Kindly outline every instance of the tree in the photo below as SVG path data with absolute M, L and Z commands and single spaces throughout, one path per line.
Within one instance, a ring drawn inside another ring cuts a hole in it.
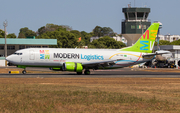
M 93 30 L 94 36 L 98 36 L 99 37 L 103 36 L 102 31 L 102 27 L 98 26 L 96 26 Z
M 94 46 L 91 47 L 95 46 L 97 48 L 106 48 L 115 49 L 119 49 L 123 47 L 127 47 L 126 46 L 124 43 L 117 41 L 112 38 L 108 37 L 110 36 L 107 36 L 100 38 L 97 40 L 92 40 L 94 41 L 90 44 Z
M 51 46 L 49 47 L 64 48 L 74 48 L 78 46 L 78 37 L 77 37 L 72 33 L 63 28 L 59 28 L 55 31 L 46 31 L 48 32 L 41 34 L 43 35 L 41 35 L 36 38 L 42 38 L 53 39 L 57 39 L 57 45 Z
M 60 28 L 63 29 L 67 29 L 65 30 L 70 31 L 73 29 L 71 28 L 70 27 L 66 25 L 62 25 L 50 24 L 46 24 L 46 26 L 42 26 L 42 27 L 38 29 L 37 34 L 38 35 L 42 35 L 42 34 L 47 32 L 48 31 L 55 31 Z
M 5 36 L 5 32 L 4 31 L 0 29 L 0 38 L 4 38 Z
M 92 47 L 99 48 L 107 48 L 107 45 L 106 47 L 105 42 L 101 41 L 98 40 L 100 39 L 96 40 L 92 40 L 94 41 L 90 44 L 93 45 Z M 90 48 L 90 47 L 92 46 L 88 47 Z
M 73 28 L 67 25 L 59 25 L 63 27 L 61 28 L 65 28 L 67 31 L 71 31 L 72 29 Z
M 5 32 L 4 31 L 0 29 L 0 38 L 5 38 Z M 16 38 L 16 35 L 13 33 L 9 34 L 8 33 L 7 38 Z
M 69 32 L 73 33 L 76 37 L 80 38 L 78 37 L 81 37 L 81 32 L 80 32 L 77 30 L 73 30 Z
M 113 30 L 109 27 L 103 27 L 103 28 L 99 26 L 96 26 L 93 30 L 94 36 L 99 36 L 97 37 L 106 36 L 113 36 L 114 34 Z
M 23 38 L 35 36 L 37 36 L 35 32 L 31 30 L 30 30 L 26 27 L 22 28 L 21 27 L 19 34 L 20 35 L 21 34 L 21 36 L 19 36 L 17 37 Z M 22 34 L 24 34 L 25 37 L 21 37 L 24 36 Z
M 159 40 L 159 45 L 170 45 L 172 44 L 168 41 L 164 40 Z M 157 42 L 155 42 L 155 46 L 157 46 Z
M 90 38 L 93 36 L 92 33 L 88 33 L 84 31 L 82 31 L 81 34 L 81 41 L 82 39 L 85 43 L 85 45 L 89 45 L 90 43 Z
M 18 39 L 19 38 L 25 38 L 26 37 L 23 33 L 19 33 Z
M 114 34 L 113 30 L 109 27 L 104 27 L 102 28 L 103 34 L 103 36 L 113 36 Z
M 36 34 L 40 35 L 47 32 L 48 31 L 54 31 L 58 29 L 59 27 L 53 24 L 46 24 L 46 26 L 44 26 L 38 29 L 38 33 Z
M 174 40 L 176 41 L 171 42 L 171 45 L 180 45 L 180 39 L 178 40 Z
M 15 33 L 10 33 L 12 34 L 8 34 L 7 37 L 8 38 L 16 38 L 16 37 Z
M 81 40 L 81 41 L 78 42 L 78 46 L 79 48 L 83 48 L 83 47 L 85 44 L 85 42 Z
M 45 26 L 44 26 L 40 28 L 39 27 L 37 34 L 40 35 L 46 32 Z

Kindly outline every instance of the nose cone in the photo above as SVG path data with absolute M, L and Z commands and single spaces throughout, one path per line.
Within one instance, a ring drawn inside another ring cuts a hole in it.
M 13 60 L 11 55 L 7 57 L 6 56 L 6 60 L 9 62 L 13 62 L 11 61 Z
M 7 57 L 6 58 L 7 61 L 13 64 L 19 64 L 20 62 L 20 57 L 17 55 L 11 54 L 13 55 L 11 55 Z
M 5 60 L 9 61 L 9 57 L 5 57 L 7 58 Z

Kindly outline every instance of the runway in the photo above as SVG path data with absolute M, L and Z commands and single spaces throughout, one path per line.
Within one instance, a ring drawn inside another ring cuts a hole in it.
M 22 74 L 0 74 L 0 78 L 124 78 L 122 77 L 131 78 L 180 78 L 180 73 L 176 72 L 166 72 L 164 71 L 168 69 L 160 69 L 158 70 L 162 70 L 162 72 L 155 72 L 153 71 L 155 70 L 157 71 L 158 69 L 153 69 L 149 71 L 147 71 L 143 69 L 137 69 L 125 68 L 121 68 L 123 69 L 109 70 L 94 70 L 96 71 L 91 70 L 91 74 L 90 75 L 86 75 L 82 74 L 83 75 L 78 75 L 74 72 L 59 72 L 53 73 L 48 73 L 50 71 L 47 71 L 47 73 L 33 73 L 34 74 L 28 73 L 24 75 Z M 33 70 L 38 70 L 42 71 L 44 69 L 35 69 Z

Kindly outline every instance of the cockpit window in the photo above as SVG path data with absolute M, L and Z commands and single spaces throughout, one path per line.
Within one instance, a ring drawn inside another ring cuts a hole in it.
M 14 55 L 22 55 L 22 53 L 14 53 Z

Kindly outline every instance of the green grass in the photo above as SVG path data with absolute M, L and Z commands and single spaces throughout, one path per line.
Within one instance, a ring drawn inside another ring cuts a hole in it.
M 112 92 L 102 91 L 95 87 L 96 88 L 89 88 L 81 86 L 70 86 L 66 85 L 48 84 L 0 84 L 0 112 L 27 112 L 25 113 L 32 112 L 62 112 L 66 113 L 69 112 L 73 113 L 80 112 L 114 112 L 112 113 L 119 112 L 155 112 L 162 111 L 166 112 L 171 111 L 177 111 L 176 108 L 175 104 L 171 103 L 166 100 L 166 101 L 159 100 L 154 96 L 153 98 L 149 98 L 145 99 L 140 97 L 133 96 L 129 94 L 118 92 Z

